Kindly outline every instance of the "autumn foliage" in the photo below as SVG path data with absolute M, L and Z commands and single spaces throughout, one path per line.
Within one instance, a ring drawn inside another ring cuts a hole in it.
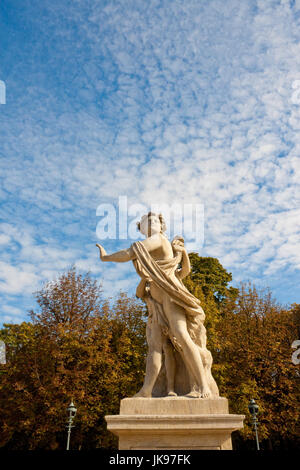
M 254 398 L 259 405 L 259 433 L 263 449 L 296 448 L 300 443 L 299 412 L 300 396 L 299 382 L 300 374 L 299 366 L 293 365 L 291 346 L 294 340 L 300 338 L 300 306 L 295 304 L 289 308 L 283 308 L 273 299 L 270 291 L 266 290 L 258 291 L 252 284 L 241 284 L 239 290 L 227 285 L 233 279 L 216 258 L 202 258 L 193 252 L 190 256 L 192 268 L 192 272 L 185 282 L 187 287 L 201 300 L 206 314 L 206 324 L 208 340 L 208 347 L 211 351 L 214 359 L 212 371 L 218 384 L 221 396 L 229 398 L 230 413 L 245 414 L 244 430 L 234 433 L 235 448 L 253 449 L 253 435 L 248 408 L 250 398 Z
M 73 268 L 55 282 L 47 284 L 37 295 L 38 312 L 31 312 L 32 322 L 25 322 L 20 325 L 5 325 L 1 332 L 1 337 L 7 345 L 8 365 L 2 368 L 0 403 L 1 437 L 0 445 L 10 449 L 65 449 L 66 433 L 67 408 L 72 398 L 78 410 L 72 437 L 72 447 L 76 449 L 85 449 L 115 446 L 116 442 L 111 434 L 106 431 L 105 415 L 118 413 L 120 399 L 134 394 L 142 383 L 146 348 L 144 333 L 144 309 L 141 304 L 121 293 L 114 303 L 101 300 L 101 290 L 97 282 L 91 280 L 90 275 L 78 276 Z
M 146 347 L 145 331 L 146 311 L 140 302 L 121 292 L 115 299 L 103 300 L 100 285 L 87 274 L 81 275 L 73 268 L 49 284 L 36 294 L 38 308 L 31 312 L 31 321 L 17 325 L 5 324 L 0 333 L 0 337 L 7 345 L 7 364 L 0 366 L 0 447 L 7 449 L 65 449 L 67 408 L 72 398 L 78 410 L 72 432 L 71 449 L 114 448 L 117 444 L 115 438 L 106 429 L 105 414 L 118 414 L 120 400 L 137 392 L 142 385 L 145 367 Z M 300 337 L 300 306 L 295 304 L 287 309 L 274 302 L 269 291 L 259 292 L 252 285 L 242 285 L 239 289 L 230 287 L 231 276 L 215 258 L 200 258 L 194 252 L 191 257 L 192 272 L 184 283 L 202 302 L 206 315 L 208 346 L 214 357 L 213 372 L 221 393 L 229 399 L 230 412 L 246 415 L 245 428 L 234 437 L 235 448 L 253 448 L 253 432 L 250 425 L 247 406 L 250 398 L 254 398 L 260 407 L 259 432 L 263 447 L 269 449 L 297 445 L 299 437 L 299 367 L 291 362 L 291 343 Z

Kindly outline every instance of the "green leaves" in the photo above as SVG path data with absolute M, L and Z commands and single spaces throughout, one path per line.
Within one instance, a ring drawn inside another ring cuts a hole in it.
M 206 297 L 213 295 L 217 303 L 221 303 L 226 297 L 234 298 L 237 296 L 238 290 L 232 287 L 227 287 L 232 280 L 232 275 L 226 271 L 216 258 L 208 257 L 200 257 L 197 253 L 192 253 L 189 255 L 191 264 L 191 271 L 190 278 L 193 282 L 195 284 L 201 287 L 203 294 Z

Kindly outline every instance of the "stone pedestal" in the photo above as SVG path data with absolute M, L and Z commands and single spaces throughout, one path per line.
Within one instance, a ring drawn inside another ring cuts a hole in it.
M 107 429 L 119 437 L 119 450 L 146 450 L 150 449 L 159 450 L 232 450 L 231 433 L 243 427 L 244 415 L 237 415 L 229 414 L 228 407 L 228 402 L 226 398 L 205 399 L 196 399 L 184 397 L 165 397 L 161 398 L 124 398 L 121 402 L 119 415 L 105 417 L 107 422 Z

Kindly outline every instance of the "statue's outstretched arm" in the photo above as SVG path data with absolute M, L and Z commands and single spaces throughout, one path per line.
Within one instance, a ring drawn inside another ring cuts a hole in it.
M 100 253 L 100 258 L 102 261 L 121 262 L 125 262 L 133 260 L 135 256 L 131 247 L 128 249 L 122 250 L 108 255 L 105 250 L 100 244 L 96 244 L 96 245 L 99 249 Z
M 132 247 L 108 255 L 105 250 L 100 244 L 95 244 L 99 248 L 100 254 L 100 258 L 102 261 L 121 262 L 125 262 L 130 261 L 135 259 L 136 257 L 132 248 Z M 161 245 L 161 239 L 159 234 L 147 238 L 140 242 L 144 244 L 146 249 L 150 252 L 160 247 Z

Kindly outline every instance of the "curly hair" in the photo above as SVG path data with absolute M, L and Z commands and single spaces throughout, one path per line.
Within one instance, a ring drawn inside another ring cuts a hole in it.
M 166 225 L 165 221 L 161 213 L 159 214 L 157 214 L 153 212 L 149 211 L 148 214 L 144 215 L 138 223 L 137 221 L 137 227 L 140 232 L 140 230 L 141 224 L 145 218 L 149 218 L 152 215 L 158 217 L 160 221 L 161 227 L 161 231 L 162 233 L 166 231 L 167 228 Z

